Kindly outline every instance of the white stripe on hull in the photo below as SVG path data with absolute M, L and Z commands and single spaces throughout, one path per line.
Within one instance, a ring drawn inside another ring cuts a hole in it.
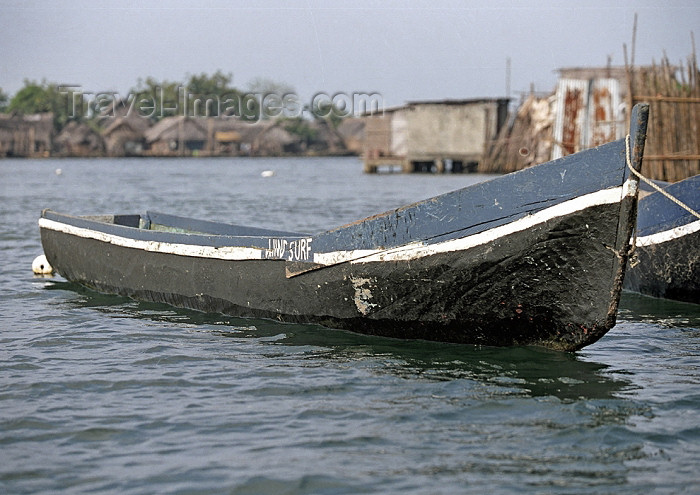
M 134 239 L 69 225 L 41 217 L 38 224 L 42 228 L 60 232 L 75 236 L 99 241 L 123 247 L 137 249 L 150 252 L 172 254 L 185 256 L 231 260 L 262 259 L 263 250 L 258 248 L 251 248 L 232 246 L 219 247 L 149 241 Z
M 627 180 L 623 186 L 598 191 L 569 200 L 492 229 L 465 237 L 428 245 L 421 241 L 386 250 L 380 249 L 366 250 L 337 251 L 325 253 L 314 253 L 313 262 L 328 265 L 344 262 L 363 263 L 383 261 L 411 260 L 434 254 L 464 250 L 491 242 L 510 234 L 528 229 L 558 217 L 572 214 L 594 206 L 619 203 L 623 198 L 636 195 L 637 181 Z M 228 260 L 257 260 L 266 259 L 268 250 L 263 248 L 230 246 L 218 247 L 139 240 L 70 225 L 41 217 L 38 224 L 41 228 L 108 243 L 119 246 L 153 252 L 195 257 Z
M 435 254 L 465 250 L 492 242 L 500 238 L 514 233 L 523 231 L 544 223 L 555 218 L 572 214 L 590 207 L 608 204 L 618 203 L 623 199 L 622 191 L 626 190 L 628 195 L 633 195 L 634 187 L 619 187 L 599 191 L 570 200 L 526 216 L 508 224 L 503 225 L 469 236 L 429 245 L 415 243 L 388 250 L 382 251 L 353 262 L 398 261 L 410 260 Z M 629 181 L 624 185 L 633 184 L 636 188 L 636 183 Z
M 697 220 L 688 224 L 671 229 L 646 236 L 636 238 L 636 246 L 643 247 L 664 243 L 700 231 L 700 220 Z

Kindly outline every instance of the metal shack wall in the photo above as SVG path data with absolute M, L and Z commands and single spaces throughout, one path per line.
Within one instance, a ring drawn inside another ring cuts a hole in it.
M 619 80 L 611 78 L 597 78 L 588 80 L 563 78 L 559 81 L 556 92 L 555 117 L 553 136 L 552 159 L 554 159 L 618 139 L 624 136 L 625 122 L 624 100 L 622 96 Z

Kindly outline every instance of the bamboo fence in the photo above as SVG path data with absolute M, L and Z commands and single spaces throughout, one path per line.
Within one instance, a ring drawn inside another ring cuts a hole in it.
M 655 63 L 650 67 L 635 68 L 630 66 L 627 68 L 630 100 L 630 105 L 640 102 L 648 102 L 650 106 L 650 118 L 644 155 L 642 173 L 649 178 L 674 182 L 700 173 L 700 80 L 695 50 L 689 58 L 686 66 L 673 67 L 665 55 L 660 64 Z

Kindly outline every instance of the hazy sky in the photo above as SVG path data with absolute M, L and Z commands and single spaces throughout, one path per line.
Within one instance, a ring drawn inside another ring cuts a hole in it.
M 685 61 L 692 52 L 691 31 L 700 38 L 700 0 L 615 0 L 539 1 L 489 0 L 457 1 L 259 1 L 215 0 L 193 1 L 14 1 L 0 0 L 0 87 L 10 96 L 22 87 L 24 79 L 79 85 L 86 91 L 115 91 L 125 95 L 140 77 L 184 82 L 188 74 L 213 73 L 218 69 L 233 74 L 234 86 L 244 89 L 257 76 L 287 83 L 304 99 L 318 92 L 379 92 L 388 106 L 414 100 L 506 96 L 506 59 L 511 58 L 511 96 L 516 96 L 533 86 L 540 92 L 554 89 L 557 68 L 576 66 L 604 66 L 610 56 L 613 65 L 624 65 L 623 43 L 631 47 L 634 13 L 638 14 L 636 64 L 660 60 L 666 52 L 672 62 Z

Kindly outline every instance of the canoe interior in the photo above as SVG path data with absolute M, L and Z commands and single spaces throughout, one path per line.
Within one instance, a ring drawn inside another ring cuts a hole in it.
M 148 211 L 144 214 L 87 215 L 79 217 L 87 221 L 153 231 L 206 236 L 249 237 L 305 237 L 310 234 L 237 225 L 191 218 L 156 212 Z

